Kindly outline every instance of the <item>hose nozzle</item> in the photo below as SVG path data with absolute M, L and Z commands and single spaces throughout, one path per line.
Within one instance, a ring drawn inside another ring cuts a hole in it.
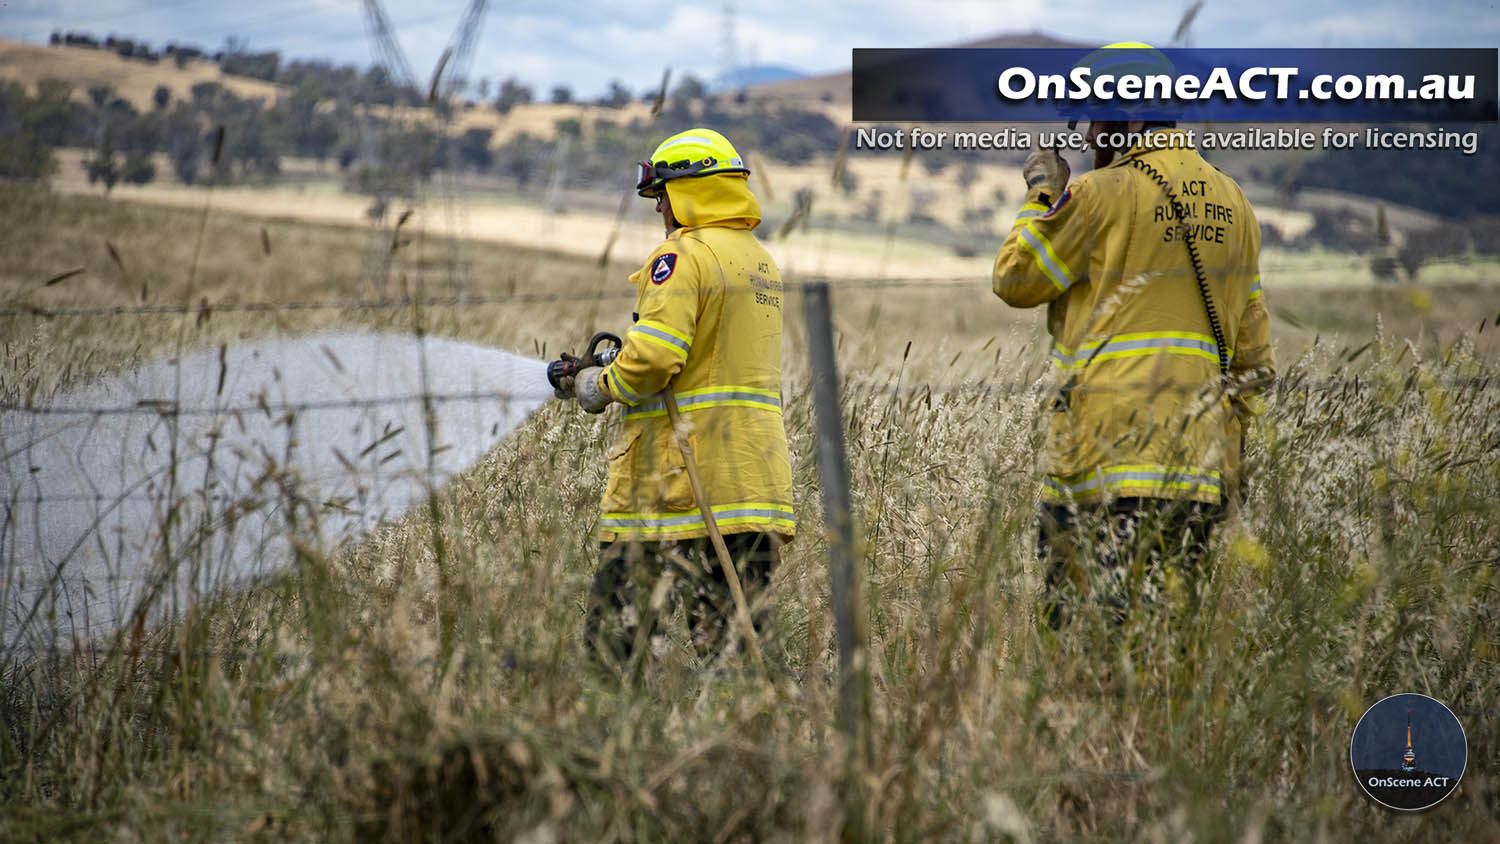
M 562 378 L 575 376 L 583 368 L 608 366 L 618 355 L 623 344 L 619 336 L 608 332 L 599 332 L 592 337 L 584 353 L 578 357 L 565 353 L 559 359 L 551 362 L 547 366 L 547 377 L 554 389 L 558 389 Z M 604 348 L 599 348 L 601 343 L 605 344 Z

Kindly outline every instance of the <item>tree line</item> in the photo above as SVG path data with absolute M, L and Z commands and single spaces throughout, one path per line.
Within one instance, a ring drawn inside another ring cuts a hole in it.
M 456 104 L 434 101 L 398 83 L 379 65 L 364 69 L 317 60 L 282 61 L 278 52 L 254 53 L 234 38 L 212 55 L 193 45 L 170 44 L 158 54 L 140 40 L 72 33 L 55 33 L 54 43 L 111 50 L 137 60 L 215 61 L 227 73 L 250 76 L 284 86 L 274 100 L 238 94 L 219 82 L 198 82 L 184 98 L 164 84 L 157 87 L 149 105 L 138 107 L 106 84 L 79 92 L 67 81 L 43 78 L 32 91 L 14 81 L 0 86 L 0 178 L 43 179 L 57 172 L 52 150 L 66 146 L 88 150 L 83 165 L 90 180 L 108 189 L 121 182 L 143 184 L 157 177 L 156 164 L 164 155 L 174 176 L 183 183 L 274 180 L 284 157 L 292 156 L 336 163 L 350 190 L 380 196 L 407 194 L 436 170 L 453 169 L 496 175 L 522 190 L 538 189 L 547 174 L 563 170 L 560 180 L 570 187 L 622 183 L 626 163 L 644 157 L 666 128 L 700 122 L 719 127 L 742 145 L 777 161 L 807 163 L 838 148 L 842 130 L 821 113 L 747 102 L 743 95 L 712 95 L 705 83 L 690 74 L 675 84 L 655 118 L 611 119 L 607 114 L 639 99 L 655 100 L 657 91 L 634 93 L 617 80 L 593 104 L 607 110 L 590 121 L 560 118 L 545 136 L 520 133 L 499 144 L 490 128 L 442 131 L 457 111 L 490 108 L 501 114 L 536 100 L 531 85 L 510 77 L 492 91 L 485 80 L 465 88 L 484 99 Z M 555 103 L 574 103 L 571 89 L 556 85 L 549 98 Z M 430 117 L 418 119 L 379 106 L 407 108 Z

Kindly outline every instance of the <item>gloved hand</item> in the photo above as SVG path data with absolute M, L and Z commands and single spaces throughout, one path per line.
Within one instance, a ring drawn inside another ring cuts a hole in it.
M 575 397 L 575 381 L 576 375 L 559 374 L 555 380 L 554 387 L 554 395 L 560 400 L 567 400 Z M 555 368 L 561 372 L 569 370 L 576 371 L 580 358 L 567 353 L 562 353 L 558 361 L 551 365 L 550 369 Z M 565 366 L 557 366 L 561 363 Z
M 1065 189 L 1071 175 L 1071 169 L 1068 163 L 1052 148 L 1033 150 L 1024 161 L 1022 170 L 1028 191 L 1043 185 L 1054 199 Z
M 585 411 L 595 414 L 603 412 L 614 399 L 600 384 L 601 367 L 588 367 L 579 371 L 573 385 L 578 403 Z

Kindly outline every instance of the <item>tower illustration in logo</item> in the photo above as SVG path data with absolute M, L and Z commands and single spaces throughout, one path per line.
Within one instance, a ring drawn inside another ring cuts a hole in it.
M 1438 805 L 1457 788 L 1467 766 L 1467 744 L 1461 723 L 1443 703 L 1425 695 L 1409 693 L 1386 697 L 1370 707 L 1355 726 L 1350 744 L 1350 761 L 1357 783 L 1372 800 L 1388 808 L 1407 811 L 1421 811 Z M 1414 738 L 1422 736 L 1423 749 L 1419 768 Z M 1404 732 L 1404 749 L 1401 741 Z
M 1416 770 L 1416 757 L 1412 742 L 1412 732 L 1410 706 L 1408 704 L 1407 713 L 1406 738 L 1406 745 L 1405 752 L 1402 757 L 1400 768 L 1403 772 L 1411 772 Z

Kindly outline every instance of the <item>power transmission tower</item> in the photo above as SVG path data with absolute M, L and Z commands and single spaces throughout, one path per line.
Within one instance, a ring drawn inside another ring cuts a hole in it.
M 446 98 L 454 96 L 467 81 L 478 33 L 488 6 L 488 0 L 471 0 L 445 50 L 439 68 L 435 73 L 431 90 Z
M 415 86 L 415 78 L 410 65 L 395 38 L 389 21 L 379 0 L 363 0 L 364 17 L 367 31 L 375 46 L 376 63 L 387 71 L 398 86 Z
M 463 289 L 468 272 L 458 253 L 465 232 L 451 167 L 453 158 L 449 148 L 452 107 L 450 100 L 465 83 L 488 0 L 471 0 L 433 71 L 427 94 L 427 104 L 436 115 L 435 136 L 430 148 L 396 154 L 393 124 L 395 109 L 380 123 L 374 155 L 370 155 L 385 191 L 409 195 L 418 205 L 424 174 L 442 166 L 440 179 L 450 238 L 450 282 Z M 395 36 L 394 30 L 380 0 L 362 0 L 366 29 L 374 47 L 375 61 L 405 96 L 419 89 L 412 67 Z M 393 234 L 389 240 L 377 235 L 366 263 L 366 287 L 373 288 L 377 297 L 383 297 L 397 240 Z M 374 207 L 382 207 L 390 197 L 377 196 Z M 377 134 L 373 128 L 367 133 L 366 150 L 370 145 L 369 135 Z
M 437 149 L 443 152 L 444 167 L 440 177 L 449 237 L 449 279 L 457 294 L 473 292 L 473 263 L 468 245 L 468 222 L 467 207 L 459 196 L 459 182 L 454 170 L 456 162 L 452 132 L 453 100 L 467 83 L 477 38 L 488 4 L 488 0 L 471 0 L 439 62 L 429 88 L 429 104 L 435 108 L 439 119 Z
M 721 57 L 723 78 L 729 78 L 739 66 L 736 36 L 735 9 L 733 0 L 725 0 L 723 7 L 723 22 L 721 49 Z
M 1172 46 L 1191 47 L 1191 28 L 1197 16 L 1203 7 L 1205 0 L 1196 0 L 1188 8 L 1180 20 L 1170 42 Z

